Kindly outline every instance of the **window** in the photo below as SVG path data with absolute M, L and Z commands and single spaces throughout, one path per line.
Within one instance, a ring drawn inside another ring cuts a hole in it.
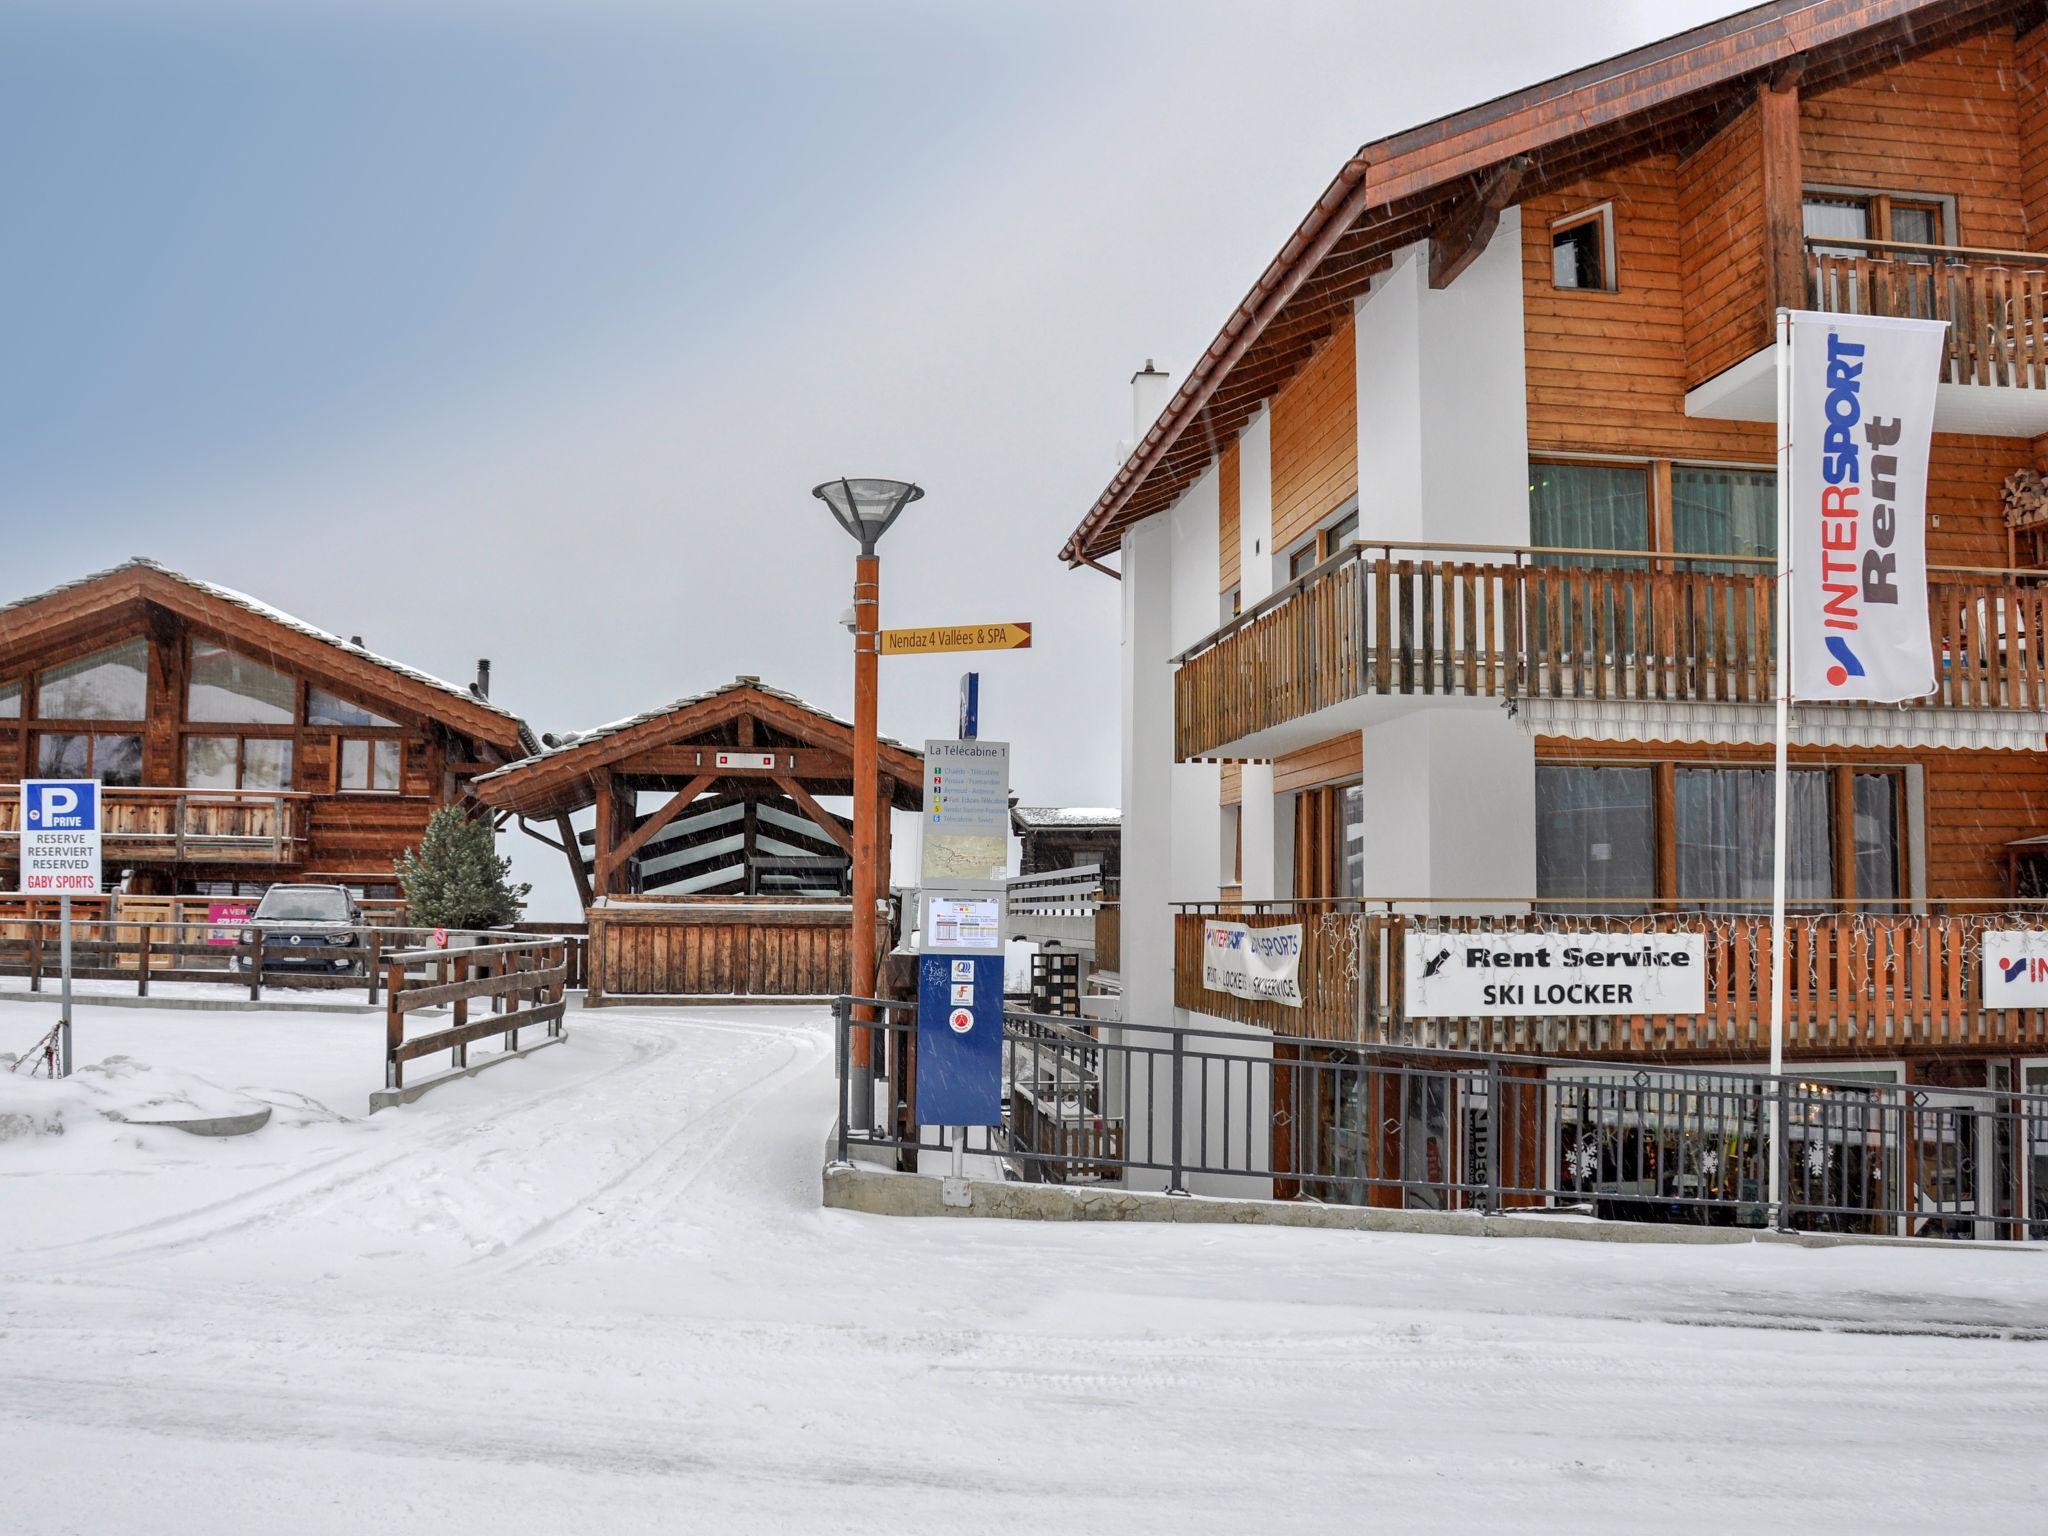
M 340 788 L 345 791 L 376 792 L 397 792 L 400 787 L 400 742 L 393 740 L 345 739 L 340 744 Z
M 44 719 L 139 721 L 146 716 L 148 642 L 140 638 L 44 671 L 39 675 L 37 716 Z
M 133 787 L 142 784 L 142 760 L 141 737 L 130 734 L 43 733 L 37 739 L 37 774 L 43 777 L 70 778 L 97 778 L 110 787 Z
M 1364 896 L 1364 812 L 1362 783 L 1343 786 L 1339 796 L 1342 837 L 1339 895 L 1346 897 Z
M 1676 773 L 1677 896 L 1687 901 L 1716 906 L 1770 901 L 1773 892 L 1774 776 L 1769 769 L 1730 767 L 1679 768 Z M 1830 834 L 1830 774 L 1824 769 L 1792 769 L 1788 779 L 1788 901 L 1810 905 L 1835 896 L 1833 840 Z
M 1646 550 L 1651 548 L 1649 478 L 1646 465 L 1573 463 L 1533 461 L 1530 472 L 1530 518 L 1532 546 L 1542 549 Z M 1597 563 L 1641 568 L 1645 561 L 1613 556 L 1600 558 Z M 1538 557 L 1539 563 L 1586 564 L 1584 556 Z
M 1537 765 L 1537 889 L 1543 897 L 1579 913 L 1641 911 L 1656 891 L 1652 770 L 1646 766 Z
M 1895 242 L 1913 245 L 1944 245 L 1952 243 L 1954 199 L 1927 195 L 1899 195 L 1872 191 L 1808 188 L 1803 195 L 1802 214 L 1803 233 L 1811 243 L 1834 254 L 1868 254 L 1863 248 L 1853 245 L 1828 246 L 1831 241 Z
M 22 691 L 19 684 L 0 685 L 0 719 L 18 719 L 21 715 L 21 699 Z
M 1903 798 L 1901 776 L 1893 772 L 1857 772 L 1853 777 L 1854 858 L 1855 896 L 1867 900 L 1900 898 L 1903 894 L 1901 849 L 1902 843 Z
M 1228 623 L 1242 614 L 1242 586 L 1234 586 L 1220 597 L 1220 622 Z
M 195 640 L 192 645 L 187 720 L 206 723 L 291 724 L 296 716 L 296 684 L 290 677 L 219 645 Z
M 1297 579 L 1357 539 L 1360 527 L 1358 501 L 1355 496 L 1350 498 L 1315 530 L 1298 541 L 1285 555 L 1286 578 L 1289 582 Z
M 1838 195 L 1809 192 L 1804 195 L 1802 211 L 1803 232 L 1808 240 L 1816 242 L 1844 239 L 1862 241 L 1874 238 L 1870 199 L 1859 195 Z M 1857 247 L 1835 247 L 1837 253 L 1861 254 Z
M 1776 555 L 1776 482 L 1773 470 L 1729 469 L 1676 465 L 1672 466 L 1672 540 L 1675 551 L 1693 554 L 1720 554 L 1772 558 Z M 1754 574 L 1759 567 L 1733 563 L 1689 562 L 1685 569 L 1733 574 Z
M 241 738 L 225 736 L 190 736 L 186 738 L 185 784 L 197 788 L 289 790 L 292 777 L 292 742 L 285 738 Z
M 308 695 L 308 723 L 319 726 L 394 728 L 398 724 L 359 705 L 317 688 L 310 688 Z
M 1612 209 L 1610 203 L 1552 223 L 1553 286 L 1565 290 L 1612 291 L 1616 290 Z

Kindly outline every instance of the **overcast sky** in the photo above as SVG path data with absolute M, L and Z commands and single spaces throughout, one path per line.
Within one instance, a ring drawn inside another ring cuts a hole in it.
M 884 624 L 1032 619 L 1036 648 L 983 659 L 983 734 L 1015 742 L 1015 786 L 1027 803 L 1113 804 L 1117 798 L 1116 583 L 1057 564 L 1057 547 L 1106 482 L 1129 423 L 1128 375 L 1150 356 L 1178 378 L 1358 144 L 1740 7 L 1696 1 L 1381 0 L 1377 3 L 699 4 L 0 4 L 0 338 L 1 599 L 142 554 L 247 592 L 457 681 L 491 656 L 497 696 L 544 731 L 590 726 L 750 672 L 843 713 L 851 703 L 846 608 L 854 549 L 807 492 L 839 473 L 914 477 L 928 490 L 882 546 Z M 959 658 L 886 661 L 882 728 L 909 741 L 951 733 Z M 571 906 L 557 856 L 513 838 L 539 913 Z

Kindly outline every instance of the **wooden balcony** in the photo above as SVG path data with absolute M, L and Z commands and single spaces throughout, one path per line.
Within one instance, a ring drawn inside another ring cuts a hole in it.
M 1823 312 L 1884 317 L 1937 319 L 1949 322 L 1942 382 L 2048 390 L 2048 255 L 1905 243 L 1838 239 L 1806 243 L 1808 305 Z
M 1426 918 L 1352 902 L 1274 903 L 1226 917 L 1256 927 L 1302 924 L 1301 1008 L 1244 999 L 1202 986 L 1203 924 L 1218 916 L 1213 906 L 1184 908 L 1175 914 L 1175 1002 L 1179 1008 L 1336 1043 L 1607 1056 L 1689 1054 L 1759 1062 L 1769 1055 L 1770 923 L 1767 914 L 1674 912 L 1626 918 L 1517 914 L 1474 918 Z M 1786 1050 L 1807 1059 L 1939 1050 L 2036 1054 L 2048 1049 L 2048 1010 L 1992 1010 L 1981 1007 L 1980 934 L 1987 928 L 2048 929 L 2048 909 L 1993 910 L 1981 905 L 1966 911 L 1886 915 L 1858 912 L 1792 916 L 1788 924 Z M 1406 1019 L 1403 1008 L 1405 936 L 1418 923 L 1434 930 L 1696 932 L 1706 936 L 1707 1010 L 1697 1015 L 1504 1019 Z
M 164 787 L 110 788 L 103 789 L 104 820 L 103 843 L 106 861 L 227 865 L 290 865 L 302 861 L 305 853 L 308 796 L 291 792 Z M 0 785 L 0 856 L 12 860 L 17 853 L 21 796 L 17 785 Z
M 1408 545 L 1357 545 L 1290 584 L 1175 660 L 1177 759 L 1271 755 L 1260 735 L 1348 701 L 1394 696 L 1766 704 L 1773 699 L 1772 564 L 1761 559 L 1679 557 L 1612 551 L 1432 546 L 1430 558 L 1408 558 Z M 1935 568 L 1930 590 L 1938 686 L 1922 705 L 1959 710 L 2048 711 L 2048 574 Z M 1326 736 L 1360 723 L 1334 720 Z

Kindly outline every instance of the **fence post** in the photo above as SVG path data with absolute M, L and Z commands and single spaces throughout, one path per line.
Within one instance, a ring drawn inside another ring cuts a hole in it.
M 402 1088 L 402 1066 L 397 1053 L 404 1036 L 404 1015 L 400 1005 L 404 981 L 402 962 L 392 961 L 386 987 L 386 1089 Z
M 1170 1181 L 1166 1194 L 1185 1195 L 1183 1159 L 1184 1065 L 1184 1036 L 1177 1028 L 1173 1034 L 1172 1057 L 1171 1120 L 1172 1149 Z
M 250 1002 L 259 1001 L 265 954 L 265 933 L 261 925 L 252 925 L 252 950 L 250 978 Z
M 1498 1214 L 1502 1208 L 1500 1193 L 1501 1173 L 1500 1145 L 1504 1115 L 1503 1082 L 1498 1058 L 1489 1058 L 1487 1065 L 1487 1088 L 1488 1100 L 1484 1208 L 1487 1214 Z
M 452 1027 L 458 1031 L 468 1023 L 468 997 L 464 995 L 454 998 L 452 1013 Z M 458 984 L 465 983 L 469 978 L 470 963 L 467 957 L 458 957 L 453 964 L 453 980 Z M 467 1066 L 467 1041 L 458 1040 L 452 1051 L 452 1067 L 459 1069 Z
M 381 930 L 373 927 L 366 929 L 369 948 L 366 967 L 367 977 L 367 1004 L 373 1007 L 378 1003 L 382 945 Z
M 1791 1180 L 1791 1167 L 1789 1155 L 1789 1134 L 1788 1097 L 1785 1077 L 1781 1073 L 1775 1081 L 1774 1088 L 1775 1097 L 1773 1135 L 1778 1178 L 1776 1185 L 1770 1191 L 1770 1227 L 1780 1231 L 1789 1230 L 1789 1192 Z
M 43 968 L 43 927 L 40 919 L 29 917 L 28 922 L 30 961 L 30 992 L 40 992 Z
M 836 1069 L 838 1093 L 837 1148 L 836 1161 L 842 1164 L 849 1162 L 848 1127 L 848 1084 L 850 1059 L 849 1036 L 850 1007 L 847 998 L 842 995 L 834 1000 L 833 1011 L 835 1025 Z
M 146 998 L 149 994 L 149 976 L 152 960 L 152 924 L 145 921 L 138 925 L 138 997 Z

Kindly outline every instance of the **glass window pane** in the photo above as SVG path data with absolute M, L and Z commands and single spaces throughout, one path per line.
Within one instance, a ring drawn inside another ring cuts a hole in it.
M 367 789 L 369 785 L 369 742 L 358 739 L 342 741 L 340 745 L 340 786 L 344 789 Z
M 42 733 L 37 740 L 37 774 L 44 777 L 88 777 L 90 772 L 90 737 L 83 735 Z
M 147 641 L 138 638 L 107 650 L 43 671 L 38 679 L 38 715 L 48 719 L 142 721 L 146 712 Z
M 1299 578 L 1314 567 L 1318 562 L 1318 552 L 1315 543 L 1311 542 L 1297 550 L 1289 557 L 1288 574 L 1290 581 Z
M 1363 854 L 1364 824 L 1362 784 L 1343 787 L 1340 793 L 1341 816 L 1343 832 L 1342 864 L 1339 895 L 1347 897 L 1357 897 L 1365 894 L 1363 888 L 1364 859 Z
M 371 783 L 373 789 L 383 791 L 397 791 L 400 786 L 401 751 L 399 742 L 387 740 L 374 742 L 373 769 Z
M 1597 912 L 1638 911 L 1655 892 L 1653 777 L 1649 767 L 1542 764 L 1537 766 L 1537 894 L 1544 900 L 1567 904 L 1564 910 Z
M 289 724 L 294 720 L 295 684 L 292 679 L 270 667 L 211 642 L 195 641 L 192 646 L 187 718 L 196 722 Z
M 1640 466 L 1533 462 L 1530 468 L 1530 514 L 1532 546 L 1556 549 L 1648 550 L 1649 546 L 1648 472 Z M 1537 556 L 1538 563 L 1585 565 L 1587 556 Z M 1597 563 L 1639 568 L 1646 562 L 1625 557 L 1599 559 Z
M 237 765 L 236 760 L 237 742 L 235 738 L 212 736 L 191 736 L 186 738 L 184 783 L 189 787 L 206 788 L 232 788 L 236 786 Z
M 1723 554 L 1774 558 L 1776 553 L 1776 474 L 1769 470 L 1733 470 L 1674 465 L 1672 474 L 1674 548 L 1682 553 Z M 1749 565 L 1700 562 L 1688 565 L 1688 569 L 1752 575 L 1765 568 Z
M 1605 271 L 1604 220 L 1593 218 L 1553 231 L 1553 283 L 1556 288 L 1578 290 L 1598 290 L 1608 287 Z
M 1901 861 L 1898 839 L 1900 778 L 1889 771 L 1854 774 L 1855 892 L 1860 899 L 1901 897 Z
M 1894 204 L 1891 211 L 1891 239 L 1907 243 L 1932 245 L 1941 243 L 1939 209 L 1931 206 Z
M 310 688 L 308 695 L 308 720 L 310 724 L 346 727 L 393 727 L 397 723 L 352 702 L 317 688 Z
M 19 718 L 21 714 L 21 688 L 19 684 L 0 685 L 0 718 Z
M 1331 554 L 1335 554 L 1345 546 L 1357 538 L 1359 530 L 1359 514 L 1355 510 L 1347 514 L 1332 525 L 1328 533 L 1327 546 Z
M 92 738 L 92 774 L 108 786 L 138 787 L 142 782 L 142 744 L 140 735 L 97 735 Z
M 289 739 L 249 738 L 242 741 L 242 787 L 249 789 L 287 790 L 291 788 L 292 743 Z
M 1870 238 L 1869 208 L 1866 200 L 1855 197 L 1833 197 L 1809 193 L 1802 204 L 1803 232 L 1808 239 L 1821 240 L 1847 238 L 1861 240 Z M 1864 254 L 1858 248 L 1836 248 L 1846 254 Z
M 1774 820 L 1772 773 L 1768 769 L 1679 767 L 1675 778 L 1679 898 L 1708 905 L 1766 903 L 1771 900 Z M 1793 769 L 1788 788 L 1788 901 L 1812 906 L 1833 896 L 1833 856 L 1829 811 L 1829 774 L 1824 770 Z

